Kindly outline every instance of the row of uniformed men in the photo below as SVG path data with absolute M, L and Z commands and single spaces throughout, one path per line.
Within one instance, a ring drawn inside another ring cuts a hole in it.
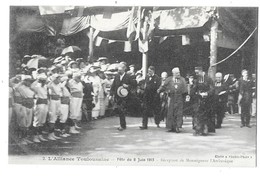
M 14 77 L 10 81 L 10 95 L 9 117 L 15 116 L 19 127 L 20 143 L 25 145 L 34 142 L 38 143 L 42 141 L 62 139 L 60 137 L 67 137 L 71 135 L 68 133 L 75 134 L 80 133 L 78 123 L 81 119 L 82 113 L 81 109 L 82 107 L 82 102 L 85 106 L 87 119 L 92 118 L 97 119 L 98 116 L 103 116 L 105 113 L 105 99 L 104 92 L 109 91 L 102 85 L 109 87 L 109 83 L 103 84 L 101 78 L 96 74 L 96 70 L 92 70 L 90 75 L 83 75 L 79 72 L 74 72 L 71 79 L 68 75 L 55 73 L 48 78 L 45 71 L 38 71 L 37 78 L 35 81 L 31 75 L 22 75 Z M 59 117 L 60 124 L 61 136 L 55 135 L 54 131 L 55 123 Z M 42 136 L 43 128 L 47 120 L 48 124 L 48 134 L 47 139 Z M 32 138 L 28 134 L 28 129 L 33 125 L 33 134 L 32 141 L 28 138 Z M 66 124 L 69 124 L 69 131 L 65 130 Z

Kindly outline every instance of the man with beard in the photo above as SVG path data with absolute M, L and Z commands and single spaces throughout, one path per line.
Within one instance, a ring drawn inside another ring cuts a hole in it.
M 211 79 L 206 76 L 202 69 L 202 67 L 195 67 L 195 71 L 196 75 L 194 81 L 194 85 L 192 89 L 191 90 L 191 96 L 194 100 L 194 127 L 195 131 L 194 136 L 201 135 L 207 135 L 209 131 L 210 132 L 215 132 L 215 127 L 214 129 L 215 123 L 215 119 L 211 117 L 213 116 L 214 117 L 212 112 L 213 110 L 212 101 L 212 97 L 214 93 L 213 83 Z
M 168 132 L 174 132 L 178 133 L 181 131 L 178 129 L 182 127 L 183 119 L 183 105 L 184 97 L 186 96 L 187 92 L 187 87 L 186 82 L 184 78 L 180 76 L 180 71 L 178 67 L 176 67 L 172 69 L 173 76 L 168 77 L 165 81 L 165 83 L 156 91 L 159 93 L 163 91 L 167 91 L 169 96 L 168 110 L 167 115 L 166 124 L 166 128 L 169 128 Z
M 157 92 L 158 88 L 160 87 L 161 81 L 159 76 L 155 74 L 155 68 L 154 66 L 150 66 L 148 69 L 148 73 L 145 79 L 145 85 L 143 101 L 144 103 L 144 108 L 142 126 L 140 126 L 140 130 L 147 129 L 148 122 L 148 118 L 149 114 L 153 113 L 155 119 L 155 123 L 159 128 L 160 118 L 159 114 L 160 112 L 160 97 L 158 93 Z
M 119 114 L 120 122 L 120 128 L 119 126 L 118 130 L 121 131 L 126 129 L 125 112 L 126 114 L 127 102 L 129 101 L 129 97 L 130 95 L 129 91 L 131 88 L 135 83 L 133 79 L 125 72 L 126 68 L 127 67 L 123 64 L 120 64 L 118 67 L 118 73 L 115 77 L 111 87 L 110 93 L 111 97 L 114 97 L 117 109 L 117 113 Z
M 215 74 L 214 92 L 214 113 L 216 116 L 216 123 L 217 121 L 215 128 L 221 128 L 222 122 L 225 115 L 226 106 L 227 100 L 227 93 L 226 95 L 227 90 L 227 86 L 222 79 L 222 73 L 219 72 Z

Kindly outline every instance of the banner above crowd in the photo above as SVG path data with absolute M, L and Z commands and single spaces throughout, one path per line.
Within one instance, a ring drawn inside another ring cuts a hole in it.
M 66 36 L 75 34 L 90 27 L 94 28 L 96 37 L 97 36 L 111 40 L 122 41 L 132 41 L 138 39 L 140 44 L 147 46 L 147 42 L 154 37 L 169 37 L 175 35 L 192 35 L 192 33 L 199 33 L 204 34 L 206 29 L 209 32 L 210 20 L 216 9 L 211 7 L 175 7 L 163 9 L 164 8 L 140 7 L 117 7 L 104 7 L 70 6 L 38 6 L 38 12 L 34 14 L 24 14 L 17 17 L 17 32 L 42 32 L 52 36 L 60 34 Z M 232 13 L 232 10 L 225 8 L 217 8 L 218 17 L 218 21 L 220 25 L 219 42 L 218 41 L 219 46 L 231 48 L 236 48 L 250 30 L 239 18 L 235 18 L 239 10 Z M 55 22 L 51 22 L 51 15 L 56 17 L 52 19 L 60 19 L 59 23 Z M 225 41 L 227 40 L 231 41 L 228 43 Z

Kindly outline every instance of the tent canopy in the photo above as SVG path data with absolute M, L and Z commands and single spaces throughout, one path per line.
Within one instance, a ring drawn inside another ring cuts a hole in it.
M 141 22 L 141 28 L 146 17 L 145 16 L 147 11 L 152 11 L 152 16 L 148 18 L 151 22 L 147 25 L 153 25 L 154 29 L 153 35 L 161 37 L 176 35 L 183 35 L 197 33 L 203 34 L 209 31 L 210 21 L 215 8 L 209 7 L 142 7 L 140 15 L 135 9 L 134 14 L 133 14 L 130 7 L 108 7 L 68 6 L 43 6 L 35 7 L 10 7 L 21 11 L 16 14 L 16 30 L 18 33 L 23 32 L 42 32 L 53 36 L 59 34 L 67 36 L 75 34 L 91 26 L 98 31 L 97 35 L 104 38 L 112 40 L 130 40 L 126 35 L 130 22 L 134 23 L 136 28 L 134 32 L 138 33 L 138 22 Z M 257 24 L 257 8 L 231 8 L 217 7 L 219 28 L 218 37 L 218 46 L 228 48 L 236 48 L 253 30 Z M 25 11 L 20 9 L 26 9 Z

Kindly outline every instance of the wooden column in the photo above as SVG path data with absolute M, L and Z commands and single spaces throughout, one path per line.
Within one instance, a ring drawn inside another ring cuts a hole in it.
M 92 58 L 93 57 L 94 47 L 93 31 L 93 29 L 91 26 L 89 29 L 89 36 L 88 34 L 89 40 L 89 57 Z
M 241 57 L 241 72 L 244 68 L 245 70 L 245 50 L 243 47 L 241 50 L 242 59 Z
M 217 37 L 218 23 L 214 18 L 212 21 L 210 33 L 210 66 L 208 73 L 209 77 L 213 79 L 214 81 L 215 77 L 216 71 L 217 70 L 217 66 L 211 66 L 212 65 L 216 63 L 217 61 Z
M 144 53 L 142 53 L 142 66 L 143 78 L 145 78 L 147 74 L 148 60 L 148 53 L 146 52 Z

